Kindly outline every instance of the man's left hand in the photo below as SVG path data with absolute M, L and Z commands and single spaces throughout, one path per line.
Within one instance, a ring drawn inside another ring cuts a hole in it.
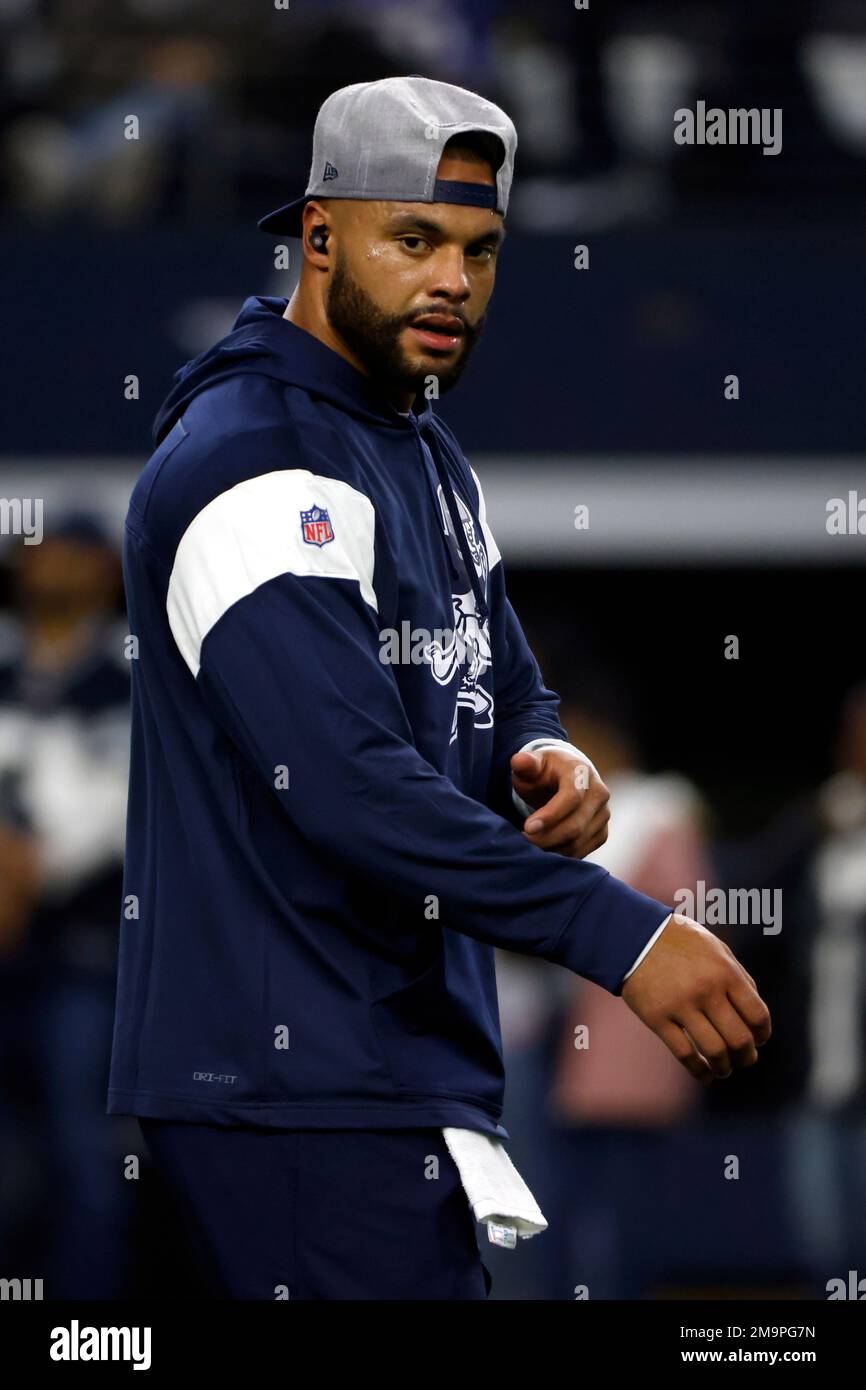
M 527 839 L 541 849 L 554 851 L 570 857 L 583 858 L 607 841 L 610 793 L 590 759 L 569 750 L 548 748 L 533 752 L 519 752 L 511 758 L 512 781 L 515 792 L 534 809 L 523 827 Z

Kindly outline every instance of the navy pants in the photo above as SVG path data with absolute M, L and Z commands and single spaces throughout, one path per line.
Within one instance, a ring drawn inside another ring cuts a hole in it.
M 440 1129 L 340 1130 L 256 1130 L 141 1118 L 139 1122 L 154 1165 L 178 1203 L 195 1254 L 213 1296 L 222 1299 L 435 1300 L 485 1299 L 492 1280 L 481 1259 L 472 1211 Z

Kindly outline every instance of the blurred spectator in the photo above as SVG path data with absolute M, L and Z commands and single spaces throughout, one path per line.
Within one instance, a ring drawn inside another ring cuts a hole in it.
M 815 1281 L 815 1296 L 824 1296 L 826 1281 L 855 1269 L 866 1273 L 866 683 L 850 689 L 842 705 L 835 745 L 835 772 L 819 789 L 784 809 L 763 834 L 746 843 L 719 846 L 718 858 L 724 881 L 781 890 L 783 908 L 782 931 L 776 936 L 741 930 L 730 942 L 747 969 L 758 975 L 774 1019 L 773 1047 L 734 1097 L 723 1098 L 764 1114 L 783 1106 L 786 1143 L 784 1185 L 790 1205 L 790 1222 L 804 1271 Z M 711 1098 L 716 1105 L 724 1103 L 721 1095 Z
M 507 1256 L 493 1255 L 494 1296 L 519 1283 L 521 1297 L 547 1298 L 571 1298 L 574 1285 L 587 1283 L 592 1298 L 638 1297 L 649 1290 L 656 1276 L 663 1274 L 665 1214 L 661 1194 L 670 1181 L 667 1133 L 695 1111 L 701 1094 L 691 1077 L 618 997 L 552 966 L 497 954 L 502 1029 L 508 1069 L 505 1118 L 516 1163 L 523 1164 L 551 1228 L 520 1250 L 520 1270 L 506 1264 Z M 623 686 L 599 672 L 561 685 L 579 689 L 578 695 L 563 700 L 560 717 L 573 742 L 593 760 L 612 792 L 608 843 L 588 857 L 642 891 L 672 904 L 676 893 L 711 878 L 703 821 L 706 812 L 694 787 L 678 774 L 650 774 L 641 769 L 636 730 Z M 584 1025 L 589 1046 L 575 1049 L 576 1028 Z
M 789 1137 L 794 1223 L 803 1236 L 806 1262 L 822 1293 L 829 1277 L 846 1277 L 850 1268 L 866 1274 L 866 683 L 852 690 L 843 704 L 837 747 L 837 773 L 819 790 L 818 811 L 823 832 L 808 870 L 817 910 L 813 925 L 809 974 L 811 989 L 807 1019 L 810 1063 L 803 1106 L 793 1117 Z
M 866 135 L 866 19 L 849 0 L 757 0 L 746 8 L 715 0 L 687 6 L 676 0 L 644 0 L 578 10 L 557 0 L 538 0 L 530 7 L 507 0 L 334 0 L 248 12 L 226 0 L 56 0 L 51 6 L 8 0 L 1 7 L 0 153 L 7 205 L 34 220 L 76 216 L 114 224 L 205 217 L 245 221 L 307 178 L 311 126 L 321 101 L 338 86 L 411 71 L 474 88 L 502 104 L 517 123 L 520 139 L 512 218 L 517 226 L 569 231 L 657 218 L 681 202 L 698 209 L 749 203 L 773 216 L 781 205 L 810 207 L 816 194 L 833 205 L 862 206 L 862 174 Z M 757 146 L 680 148 L 673 139 L 674 111 L 701 99 L 710 106 L 783 109 L 784 158 L 765 157 Z M 140 120 L 140 138 L 129 140 L 124 123 L 131 114 Z
M 95 523 L 87 516 L 69 516 L 36 546 L 21 546 L 13 570 L 18 624 L 7 636 L 0 671 L 0 897 L 4 904 L 1 972 L 4 996 L 27 980 L 26 1007 L 18 999 L 12 1040 L 4 1033 L 4 1046 L 27 1047 L 36 1084 L 45 1228 L 44 1274 L 47 1298 L 107 1298 L 121 1296 L 133 1199 L 120 1164 L 126 1127 L 105 1116 L 105 1097 L 113 1011 L 118 913 L 121 900 L 128 746 L 128 678 L 121 633 L 114 627 L 120 575 L 116 554 Z
M 666 1213 L 662 1196 L 670 1180 L 669 1131 L 697 1109 L 700 1089 L 668 1050 L 619 999 L 588 981 L 575 980 L 565 1015 L 547 1106 L 561 1132 L 558 1145 L 561 1191 L 555 1232 L 562 1297 L 576 1284 L 588 1284 L 590 1298 L 638 1298 L 648 1293 L 664 1276 Z M 623 692 L 612 682 L 595 679 L 563 711 L 563 721 L 575 743 L 594 761 L 611 791 L 611 819 L 607 843 L 588 857 L 636 888 L 673 906 L 678 894 L 712 878 L 704 831 L 705 810 L 697 790 L 680 774 L 651 774 L 642 769 L 636 734 Z

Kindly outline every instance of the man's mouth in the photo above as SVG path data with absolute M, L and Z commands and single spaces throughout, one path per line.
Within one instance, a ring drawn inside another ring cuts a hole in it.
M 462 320 L 454 316 L 442 313 L 426 315 L 416 320 L 410 325 L 410 329 L 425 346 L 434 350 L 452 351 L 460 344 L 465 332 L 465 326 Z

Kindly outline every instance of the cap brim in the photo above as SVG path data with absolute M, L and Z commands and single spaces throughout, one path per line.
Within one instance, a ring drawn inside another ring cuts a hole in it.
M 302 218 L 303 208 L 309 199 L 309 194 L 303 196 L 275 210 L 258 220 L 257 225 L 259 230 L 269 233 L 280 233 L 299 238 L 302 236 Z

